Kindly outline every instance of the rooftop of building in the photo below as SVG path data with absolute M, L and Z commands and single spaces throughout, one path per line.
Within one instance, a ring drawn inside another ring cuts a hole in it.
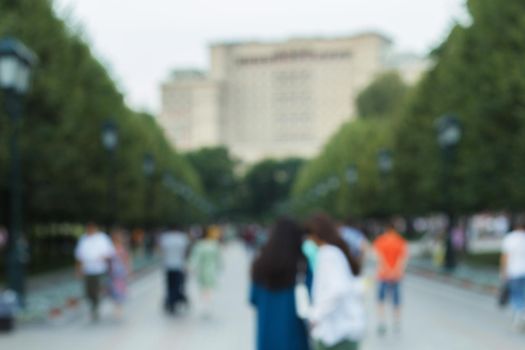
M 203 79 L 207 77 L 207 73 L 205 70 L 192 68 L 189 68 L 185 69 L 175 69 L 170 72 L 169 77 L 171 79 L 181 80 L 186 79 Z
M 392 39 L 378 31 L 367 31 L 354 34 L 331 36 L 304 36 L 291 37 L 283 39 L 272 39 L 264 40 L 260 39 L 244 40 L 219 41 L 210 43 L 211 47 L 229 46 L 230 47 L 246 45 L 272 45 L 289 43 L 302 42 L 325 41 L 334 41 L 356 39 L 367 37 L 374 37 L 379 38 L 387 43 L 392 43 Z

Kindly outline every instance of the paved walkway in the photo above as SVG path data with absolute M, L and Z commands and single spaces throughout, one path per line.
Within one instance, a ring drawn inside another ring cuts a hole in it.
M 83 295 L 83 287 L 76 276 L 73 268 L 68 268 L 61 270 L 33 277 L 28 281 L 26 302 L 27 306 L 18 316 L 19 322 L 23 323 L 34 322 L 44 322 L 54 311 L 64 312 L 71 307 L 71 303 L 76 304 Z M 156 259 L 146 259 L 142 254 L 133 258 L 133 268 L 136 276 L 139 275 L 156 264 Z
M 247 304 L 248 276 L 248 259 L 243 249 L 237 245 L 232 245 L 224 250 L 225 269 L 213 308 L 213 316 L 210 320 L 202 318 L 197 304 L 187 316 L 167 317 L 161 312 L 162 278 L 160 272 L 153 273 L 134 284 L 128 305 L 125 321 L 117 322 L 111 319 L 111 304 L 104 307 L 105 320 L 94 326 L 86 319 L 52 325 L 26 327 L 11 336 L 0 337 L 0 349 L 23 350 L 37 347 L 39 350 L 75 348 L 75 350 L 103 350 L 166 349 L 189 350 L 253 350 L 254 329 L 253 312 Z M 421 277 L 410 276 L 404 286 L 407 307 L 404 314 L 405 318 L 401 334 L 388 334 L 384 338 L 375 335 L 373 292 L 371 288 L 369 301 L 370 319 L 370 330 L 361 350 L 520 350 L 525 349 L 525 335 L 511 333 L 508 315 L 498 310 L 492 297 Z M 196 303 L 195 287 L 190 283 L 190 294 Z
M 44 326 L 27 326 L 12 335 L 0 337 L 0 349 L 21 350 L 30 349 L 38 345 L 38 350 L 75 348 L 75 350 L 115 350 L 154 349 L 202 350 L 209 349 L 248 350 L 252 348 L 253 331 L 252 312 L 247 303 L 247 258 L 240 246 L 235 245 L 223 251 L 226 267 L 221 280 L 221 284 L 212 307 L 211 318 L 203 318 L 197 304 L 186 316 L 170 317 L 163 314 L 161 307 L 161 301 L 163 297 L 162 273 L 158 270 L 136 282 L 133 286 L 124 321 L 115 321 L 112 316 L 112 309 L 109 303 L 104 304 L 102 322 L 93 326 L 86 317 L 69 324 L 67 320 Z M 190 294 L 195 304 L 199 302 L 195 286 L 190 282 Z

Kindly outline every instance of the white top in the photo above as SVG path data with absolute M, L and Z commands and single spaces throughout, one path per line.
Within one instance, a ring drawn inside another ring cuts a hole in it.
M 346 258 L 340 249 L 331 245 L 324 245 L 319 249 L 313 283 L 313 304 L 309 319 L 313 325 L 312 335 L 314 339 L 321 341 L 327 347 L 333 346 L 344 340 L 352 340 L 356 341 L 362 338 L 365 332 L 366 324 L 364 305 L 364 288 L 361 280 L 353 275 Z
M 525 277 L 525 231 L 513 231 L 506 236 L 503 241 L 503 252 L 507 257 L 507 265 L 506 272 L 508 278 L 514 278 Z
M 190 243 L 188 237 L 184 233 L 176 231 L 169 231 L 161 235 L 160 241 L 160 246 L 162 254 L 164 264 L 165 268 L 172 270 L 184 270 L 186 266 L 186 255 L 189 244 Z
M 112 242 L 106 234 L 102 232 L 98 232 L 91 235 L 85 234 L 82 236 L 77 244 L 75 251 L 75 257 L 81 264 L 83 273 L 87 275 L 97 275 L 106 273 L 108 268 L 108 260 L 115 255 L 115 249 Z

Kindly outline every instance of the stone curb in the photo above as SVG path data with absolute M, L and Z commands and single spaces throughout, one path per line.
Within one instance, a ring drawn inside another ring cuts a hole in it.
M 418 276 L 427 278 L 439 281 L 447 284 L 466 289 L 472 290 L 496 297 L 499 292 L 499 287 L 495 285 L 485 283 L 481 283 L 470 279 L 464 278 L 447 273 L 443 271 L 438 271 L 434 269 L 422 267 L 423 266 L 408 266 L 408 272 Z

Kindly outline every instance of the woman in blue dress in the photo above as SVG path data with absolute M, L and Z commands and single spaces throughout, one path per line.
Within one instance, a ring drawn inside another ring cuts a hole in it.
M 298 276 L 307 272 L 307 285 L 311 280 L 306 258 L 303 254 L 301 249 L 303 237 L 303 231 L 299 225 L 292 220 L 284 218 L 278 221 L 271 231 L 269 239 L 252 265 L 252 283 L 250 300 L 256 311 L 257 333 L 256 350 L 310 350 L 306 323 L 297 316 L 295 298 L 295 284 Z

